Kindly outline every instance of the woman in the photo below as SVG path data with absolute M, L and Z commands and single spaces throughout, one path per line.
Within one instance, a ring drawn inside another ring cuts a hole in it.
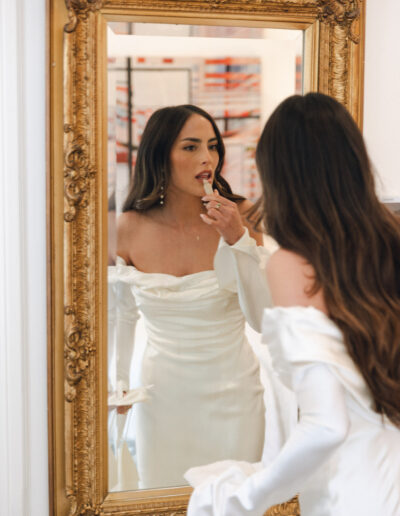
M 298 423 L 275 459 L 268 464 L 254 464 L 225 462 L 189 471 L 186 476 L 196 487 L 187 514 L 224 516 L 261 515 L 272 505 L 287 500 L 299 492 L 301 516 L 341 516 L 354 514 L 396 516 L 400 513 L 400 221 L 380 203 L 375 193 L 373 176 L 362 136 L 348 112 L 335 99 L 314 92 L 304 96 L 293 96 L 281 103 L 266 124 L 257 148 L 256 159 L 263 185 L 264 220 L 269 232 L 282 246 L 267 263 L 267 275 L 275 308 L 264 310 L 263 335 L 269 346 L 275 370 L 297 397 L 299 412 Z
M 245 319 L 239 303 L 244 304 L 240 287 L 235 281 L 236 267 L 246 267 L 246 259 L 257 260 L 261 237 L 248 226 L 245 215 L 252 203 L 233 193 L 221 174 L 224 156 L 224 146 L 215 122 L 206 112 L 194 106 L 187 105 L 160 109 L 151 116 L 145 128 L 138 151 L 133 183 L 118 221 L 117 238 L 117 266 L 110 269 L 110 281 L 114 286 L 114 298 L 119 324 L 117 368 L 125 369 L 120 374 L 120 391 L 127 391 L 130 359 L 125 356 L 132 353 L 132 334 L 139 309 L 148 333 L 141 370 L 141 401 L 135 405 L 137 463 L 141 488 L 165 487 L 185 484 L 183 474 L 189 467 L 221 459 L 260 460 L 264 439 L 264 415 L 263 392 L 260 382 L 258 362 L 244 335 Z M 268 302 L 268 291 L 257 280 L 261 296 Z M 229 245 L 236 242 L 236 251 L 241 254 L 237 262 Z M 205 222 L 220 220 L 218 231 Z M 257 308 L 250 316 L 258 320 L 262 312 Z M 209 185 L 215 192 L 206 196 L 204 184 Z

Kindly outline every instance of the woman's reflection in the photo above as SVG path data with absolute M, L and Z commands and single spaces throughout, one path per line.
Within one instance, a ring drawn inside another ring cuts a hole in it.
M 253 317 L 251 304 L 241 298 L 238 270 L 246 270 L 246 260 L 259 260 L 261 236 L 253 232 L 244 216 L 253 204 L 233 192 L 221 174 L 224 157 L 224 145 L 217 126 L 209 114 L 194 105 L 162 108 L 151 116 L 144 131 L 138 151 L 133 182 L 117 224 L 117 264 L 109 269 L 111 324 L 109 339 L 116 341 L 116 361 L 119 396 L 129 393 L 125 404 L 135 403 L 136 453 L 140 488 L 150 488 L 184 485 L 183 473 L 190 467 L 224 459 L 260 461 L 264 437 L 264 415 L 263 390 L 260 382 L 258 362 L 244 334 L 246 309 Z M 133 336 L 138 310 L 144 319 L 147 338 L 140 374 L 142 387 L 135 391 L 129 391 L 129 367 L 132 354 Z M 205 196 L 204 181 L 213 187 L 215 193 Z

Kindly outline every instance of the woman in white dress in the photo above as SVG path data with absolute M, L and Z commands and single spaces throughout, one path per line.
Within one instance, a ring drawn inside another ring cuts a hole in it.
M 264 311 L 263 336 L 269 347 L 275 372 L 296 395 L 299 412 L 298 421 L 287 440 L 273 459 L 256 464 L 226 461 L 187 471 L 186 477 L 195 488 L 187 511 L 190 516 L 262 516 L 269 507 L 289 499 L 299 492 L 301 516 L 400 515 L 400 220 L 377 200 L 371 168 L 361 133 L 345 108 L 329 96 L 313 93 L 289 98 L 280 104 L 266 124 L 257 148 L 257 163 L 263 186 L 264 220 L 269 233 L 282 245 L 267 263 L 267 274 L 274 307 Z
M 244 334 L 245 316 L 241 308 L 243 293 L 235 282 L 233 267 L 226 269 L 225 247 L 235 243 L 233 247 L 254 265 L 258 259 L 262 235 L 253 231 L 246 219 L 246 213 L 253 203 L 233 193 L 221 174 L 224 156 L 224 146 L 215 122 L 206 112 L 192 105 L 162 108 L 151 116 L 144 131 L 138 151 L 133 183 L 118 221 L 117 236 L 117 264 L 109 271 L 110 293 L 117 320 L 117 367 L 121 393 L 128 390 L 128 374 L 138 310 L 144 319 L 147 338 L 140 374 L 142 387 L 135 408 L 137 467 L 141 489 L 185 485 L 183 474 L 189 467 L 223 459 L 257 461 L 261 459 L 264 440 L 264 402 L 258 362 Z M 270 300 L 266 285 L 258 280 L 257 308 L 251 310 L 252 325 L 260 329 L 262 309 Z M 221 220 L 217 230 L 205 222 Z M 205 193 L 208 184 L 214 192 L 211 196 Z

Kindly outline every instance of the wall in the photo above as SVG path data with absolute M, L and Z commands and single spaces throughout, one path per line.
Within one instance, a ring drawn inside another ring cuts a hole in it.
M 400 2 L 396 0 L 367 0 L 365 67 L 364 132 L 370 155 L 380 179 L 377 184 L 378 189 L 382 196 L 400 198 L 400 169 L 399 165 L 400 131 L 400 47 L 399 35 Z
M 46 362 L 46 286 L 45 141 L 45 0 L 0 0 L 0 161 L 1 165 L 0 186 L 0 457 L 0 486 L 1 514 L 5 516 L 45 516 L 48 512 L 47 465 Z M 400 87 L 400 49 L 397 24 L 400 17 L 400 2 L 396 0 L 367 0 L 364 131 L 371 156 L 381 176 L 383 184 L 381 190 L 385 195 L 400 196 L 400 175 L 398 171 L 398 159 L 400 107 L 399 97 Z
M 0 0 L 0 245 L 0 513 L 4 516 L 43 516 L 48 514 L 46 372 L 46 209 L 45 191 L 46 187 L 45 128 L 45 0 Z

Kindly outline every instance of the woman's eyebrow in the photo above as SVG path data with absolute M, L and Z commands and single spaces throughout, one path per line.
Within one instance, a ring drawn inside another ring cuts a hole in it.
M 185 137 L 187 138 L 182 138 L 181 141 L 188 141 L 197 142 L 201 142 L 201 139 L 197 138 L 189 137 Z
M 190 137 L 186 137 L 186 138 L 181 139 L 181 141 L 188 141 L 197 142 L 197 143 L 202 141 L 200 140 L 202 139 Z M 219 140 L 215 137 L 208 139 L 208 142 L 214 141 L 218 141 Z

